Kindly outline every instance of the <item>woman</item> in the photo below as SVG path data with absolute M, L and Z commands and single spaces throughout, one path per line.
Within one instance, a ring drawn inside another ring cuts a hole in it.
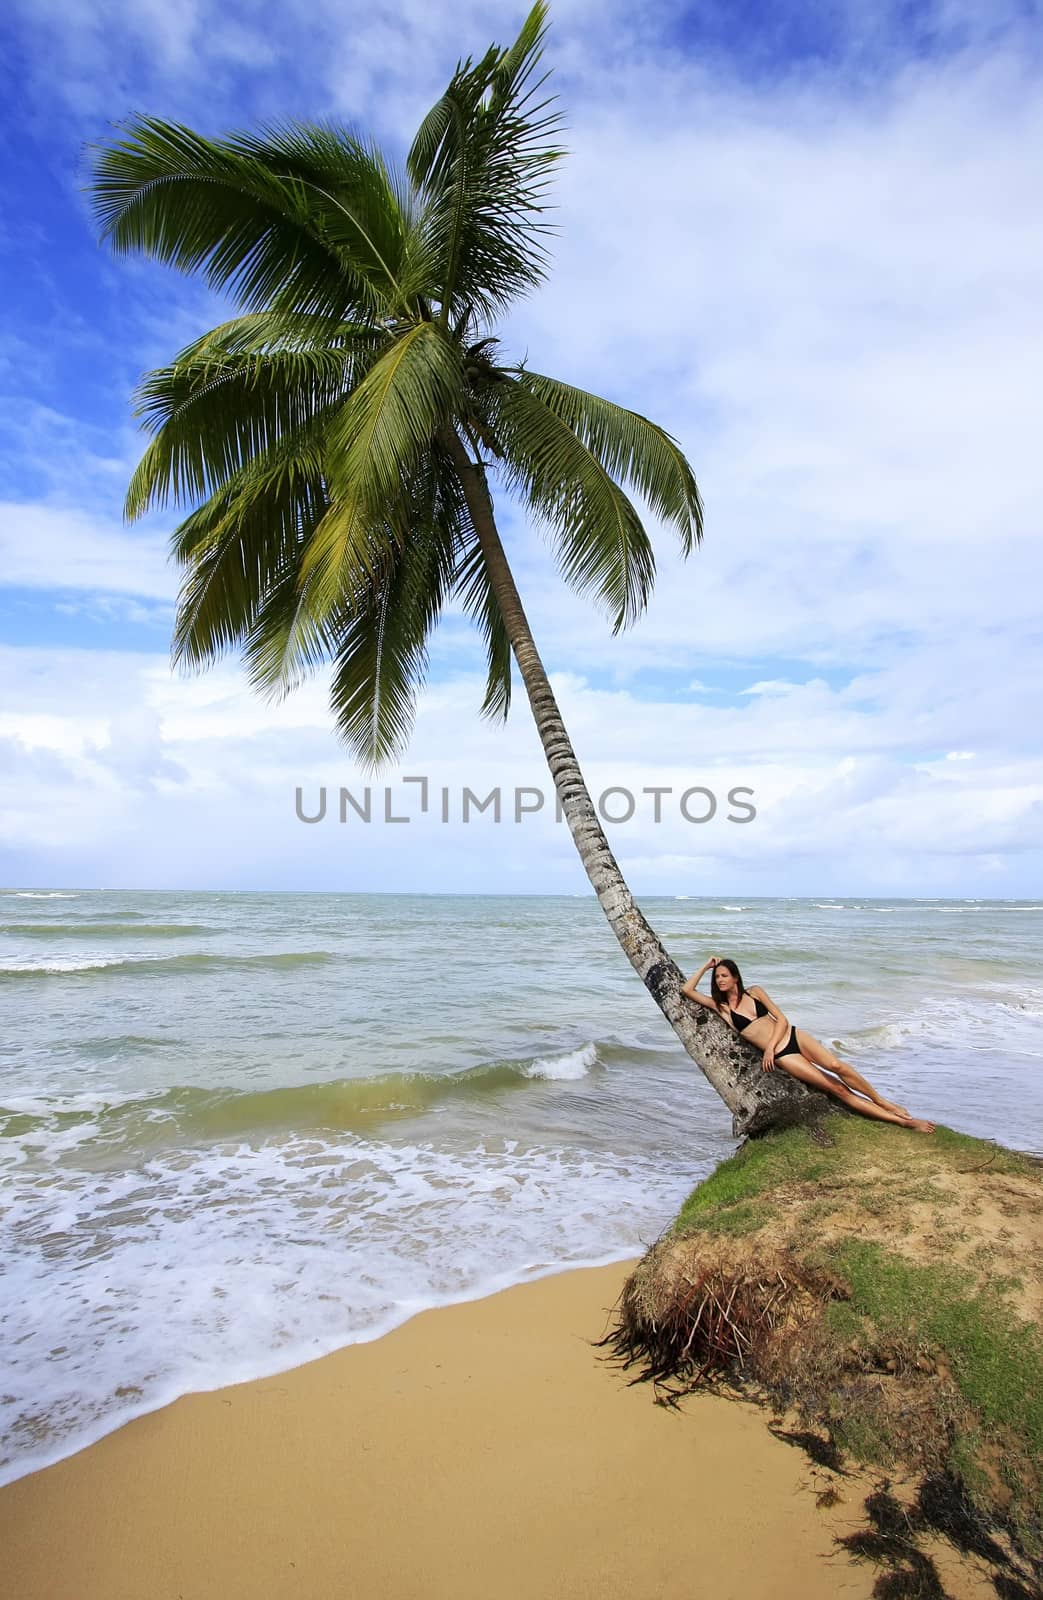
M 737 965 L 730 959 L 711 958 L 683 986 L 681 992 L 690 999 L 716 1012 L 734 1029 L 763 1052 L 763 1069 L 770 1072 L 777 1065 L 808 1084 L 833 1095 L 854 1111 L 918 1131 L 932 1132 L 935 1124 L 911 1116 L 906 1109 L 883 1098 L 849 1063 L 843 1062 L 812 1036 L 794 1027 L 761 987 L 745 988 Z M 705 973 L 712 968 L 711 999 L 697 993 L 697 986 Z

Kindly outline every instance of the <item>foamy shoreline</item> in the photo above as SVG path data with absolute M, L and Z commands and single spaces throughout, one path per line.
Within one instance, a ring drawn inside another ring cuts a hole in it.
M 239 1374 L 225 1374 L 216 1382 L 192 1386 L 179 1382 L 118 1413 L 108 1411 L 92 1425 L 84 1428 L 73 1438 L 63 1437 L 49 1449 L 21 1454 L 0 1465 L 0 1493 L 11 1484 L 77 1456 L 131 1423 L 158 1413 L 190 1396 L 213 1394 L 251 1384 L 275 1380 L 308 1364 L 384 1338 L 415 1318 L 432 1312 L 475 1303 L 500 1293 L 567 1272 L 596 1270 L 627 1264 L 635 1258 L 614 1252 L 588 1260 L 544 1265 L 523 1273 L 511 1272 L 482 1281 L 466 1294 L 433 1295 L 422 1304 L 398 1303 L 379 1324 L 346 1337 L 331 1336 L 325 1348 L 271 1350 L 267 1360 L 260 1354 L 245 1362 Z

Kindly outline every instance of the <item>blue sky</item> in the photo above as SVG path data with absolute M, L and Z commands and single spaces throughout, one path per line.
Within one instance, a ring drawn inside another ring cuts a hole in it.
M 550 282 L 504 324 L 504 343 L 531 364 L 653 415 L 682 442 L 707 499 L 706 542 L 685 564 L 659 529 L 657 590 L 644 618 L 618 639 L 590 603 L 563 588 L 547 540 L 499 496 L 503 531 L 534 631 L 592 790 L 671 788 L 659 822 L 640 797 L 632 820 L 606 826 L 621 865 L 638 893 L 1043 895 L 1043 763 L 1039 757 L 1041 520 L 1038 373 L 1043 363 L 1040 14 L 1035 4 L 812 5 L 620 5 L 560 0 L 546 50 L 568 127 Z M 413 809 L 409 825 L 337 823 L 336 789 L 367 782 L 332 737 L 322 677 L 276 706 L 253 696 L 234 660 L 188 680 L 167 665 L 178 578 L 165 557 L 171 518 L 124 526 L 121 499 L 141 446 L 130 408 L 134 381 L 224 313 L 205 287 L 146 261 L 116 260 L 97 244 L 83 198 L 84 149 L 134 110 L 177 118 L 212 133 L 277 116 L 339 117 L 371 131 L 398 157 L 459 58 L 515 36 L 523 6 L 411 0 L 401 6 L 160 4 L 15 0 L 2 72 L 8 200 L 0 230 L 5 323 L 0 341 L 0 882 L 5 885 L 582 891 L 586 881 L 561 823 L 520 682 L 505 728 L 478 718 L 485 677 L 477 639 L 459 613 L 441 625 L 408 756 L 374 784 L 394 790 L 393 815 L 410 810 L 409 773 L 449 792 L 449 822 Z M 518 823 L 460 819 L 464 787 L 481 794 L 541 787 L 545 810 Z M 720 804 L 705 825 L 686 821 L 675 801 L 690 786 L 709 788 Z M 737 784 L 752 789 L 758 814 L 747 826 L 727 822 L 725 795 Z M 309 827 L 294 816 L 298 786 L 309 809 L 325 785 L 334 818 Z

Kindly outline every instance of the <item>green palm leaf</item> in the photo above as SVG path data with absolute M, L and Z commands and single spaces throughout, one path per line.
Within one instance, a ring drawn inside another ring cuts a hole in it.
M 171 552 L 184 568 L 172 644 L 172 663 L 188 669 L 206 667 L 229 649 L 245 643 L 257 627 L 266 599 L 292 574 L 295 582 L 305 542 L 329 506 L 322 471 L 321 430 L 325 419 L 317 418 L 306 434 L 282 440 L 260 461 L 251 462 L 178 526 L 171 538 Z M 321 659 L 324 641 L 318 631 L 305 629 L 292 641 L 283 641 L 282 682 Z
M 404 752 L 414 720 L 416 696 L 424 681 L 428 664 L 427 643 L 452 588 L 464 529 L 459 519 L 460 505 L 440 449 L 436 446 L 400 501 L 398 509 L 399 532 L 408 527 L 409 538 L 396 540 L 387 569 L 369 584 L 347 614 L 331 683 L 331 703 L 339 733 L 361 761 L 374 770 Z
M 484 638 L 487 658 L 487 679 L 485 695 L 479 711 L 491 721 L 506 721 L 509 711 L 512 687 L 512 653 L 510 640 L 500 607 L 490 581 L 483 553 L 476 539 L 461 562 L 456 577 L 463 605 L 478 625 Z
M 250 460 L 265 453 L 274 442 L 305 427 L 314 416 L 347 397 L 388 336 L 365 325 L 322 323 L 323 342 L 273 347 L 271 328 L 243 329 L 241 318 L 223 342 L 217 329 L 183 350 L 170 366 L 150 372 L 137 388 L 137 414 L 155 434 L 132 478 L 126 501 L 126 515 L 131 519 L 170 500 L 182 502 L 212 494 Z
M 654 552 L 636 509 L 599 459 L 547 402 L 518 379 L 506 379 L 489 390 L 493 431 L 504 454 L 501 469 L 511 490 L 525 495 L 532 510 L 548 521 L 557 532 L 556 548 L 563 577 L 578 591 L 593 590 L 614 612 L 613 632 L 618 632 L 644 609 L 655 576 Z
M 375 145 L 332 124 L 289 122 L 264 128 L 257 134 L 238 133 L 228 142 L 235 151 L 279 175 L 303 186 L 326 240 L 352 262 L 387 309 L 407 317 L 417 312 L 417 295 L 427 295 L 433 287 L 431 254 L 426 246 L 427 236 L 411 190 L 386 163 L 382 153 Z
M 407 230 L 401 218 L 390 221 L 380 210 L 395 199 L 363 147 L 342 133 L 334 142 L 341 155 L 339 167 L 326 175 L 335 188 L 329 193 L 302 171 L 294 172 L 291 152 L 247 135 L 212 141 L 182 126 L 150 117 L 129 122 L 121 142 L 94 152 L 91 198 L 102 233 L 117 252 L 141 251 L 186 272 L 201 270 L 210 286 L 236 296 L 247 307 L 352 319 L 402 306 L 404 290 L 397 276 L 398 255 L 387 260 L 396 230 L 400 255 Z M 354 230 L 345 218 L 356 211 L 363 220 Z
M 512 369 L 518 383 L 556 415 L 583 443 L 615 479 L 628 482 L 641 494 L 655 515 L 674 525 L 680 536 L 683 552 L 687 556 L 702 537 L 703 505 L 694 475 L 677 442 L 664 430 L 640 414 L 552 378 L 519 368 Z
M 338 318 L 284 311 L 263 310 L 236 316 L 203 334 L 180 354 L 185 355 L 190 352 L 202 358 L 211 353 L 220 356 L 239 354 L 259 354 L 275 350 L 320 350 L 332 347 L 349 347 L 358 336 L 367 331 L 380 331 L 372 322 L 345 322 Z
M 449 87 L 422 122 L 407 158 L 408 172 L 427 202 L 425 226 L 436 268 L 444 322 L 458 315 L 489 318 L 546 276 L 547 254 L 544 239 L 550 227 L 539 220 L 552 167 L 564 152 L 550 140 L 560 127 L 558 114 L 543 115 L 553 98 L 533 102 L 546 77 L 530 82 L 541 55 L 548 7 L 540 0 L 528 15 L 516 43 L 508 49 L 493 47 L 475 67 L 469 59 L 459 65 Z
M 438 430 L 460 410 L 463 397 L 463 372 L 458 350 L 435 323 L 419 322 L 398 338 L 373 365 L 342 407 L 332 432 L 329 462 L 330 508 L 308 545 L 301 576 L 309 584 L 310 604 L 319 610 L 335 607 L 344 577 L 360 569 L 375 577 L 390 555 L 395 536 L 373 535 L 385 507 L 398 501 L 403 477 L 430 448 Z

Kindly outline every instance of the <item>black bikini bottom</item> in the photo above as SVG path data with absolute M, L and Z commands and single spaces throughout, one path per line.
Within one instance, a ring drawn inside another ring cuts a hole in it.
M 791 1025 L 790 1034 L 782 1047 L 777 1049 L 775 1053 L 775 1058 L 778 1059 L 783 1056 L 795 1053 L 802 1053 L 796 1037 L 796 1031 L 795 1027 Z

